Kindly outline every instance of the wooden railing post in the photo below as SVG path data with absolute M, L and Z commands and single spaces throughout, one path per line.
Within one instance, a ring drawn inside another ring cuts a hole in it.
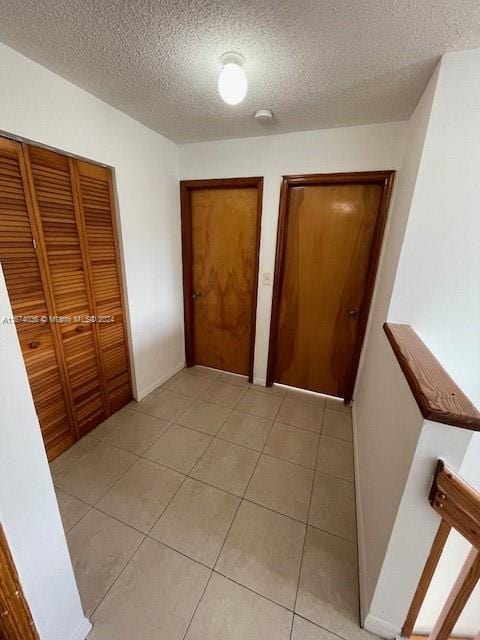
M 450 525 L 442 519 L 433 543 L 412 602 L 402 629 L 402 636 L 409 638 L 412 634 L 415 623 L 426 595 L 451 529 Z
M 402 629 L 402 635 L 407 638 L 412 635 L 417 618 L 436 569 L 449 534 L 452 528 L 461 534 L 473 546 L 464 564 L 436 622 L 428 640 L 448 640 L 470 596 L 480 579 L 480 492 L 469 485 L 453 471 L 446 466 L 443 461 L 439 460 L 429 498 L 431 506 L 442 518 Z M 475 639 L 480 640 L 480 632 Z
M 439 617 L 429 637 L 429 640 L 448 640 L 459 617 L 468 601 L 469 598 L 480 578 L 480 551 L 473 547 L 472 548 L 450 593 Z

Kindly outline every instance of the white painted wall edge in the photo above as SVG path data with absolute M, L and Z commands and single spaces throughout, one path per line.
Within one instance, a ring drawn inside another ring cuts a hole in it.
M 92 629 L 92 625 L 90 621 L 86 618 L 84 619 L 77 629 L 70 637 L 68 640 L 85 640 Z
M 362 514 L 362 501 L 360 489 L 361 484 L 360 477 L 360 469 L 358 451 L 358 439 L 356 413 L 356 406 L 353 402 L 352 409 L 353 452 L 354 458 L 354 480 L 355 500 L 357 539 L 358 573 L 360 608 L 360 618 L 362 626 L 366 624 L 368 605 L 366 601 L 366 595 L 367 591 L 365 581 L 367 566 L 365 552 L 365 533 Z

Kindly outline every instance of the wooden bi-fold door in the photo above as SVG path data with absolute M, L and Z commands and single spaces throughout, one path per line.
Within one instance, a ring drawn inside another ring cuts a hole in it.
M 82 436 L 106 417 L 106 402 L 97 343 L 97 324 L 86 321 L 92 313 L 91 289 L 89 285 L 86 252 L 81 237 L 82 224 L 73 181 L 73 160 L 64 155 L 44 149 L 25 145 L 24 149 L 31 179 L 32 194 L 41 233 L 42 248 L 46 258 L 45 265 L 47 280 L 51 290 L 55 315 L 61 317 L 72 317 L 72 321 L 58 324 L 68 383 L 68 387 L 72 400 L 78 433 Z
M 192 181 L 181 182 L 186 354 L 188 367 L 196 364 L 253 377 L 253 349 L 254 345 L 262 187 L 262 178 Z
M 0 261 L 9 295 L 20 344 L 46 448 L 53 457 L 74 442 L 75 436 L 74 420 L 69 397 L 65 392 L 68 387 L 58 333 L 60 326 L 44 321 L 48 316 L 54 314 L 46 273 L 39 259 L 38 248 L 40 240 L 34 220 L 33 207 L 29 192 L 27 174 L 21 144 L 0 137 Z
M 267 383 L 276 382 L 344 398 L 348 402 L 351 398 L 372 294 L 393 177 L 393 171 L 284 177 L 281 198 Z
M 121 278 L 119 263 L 111 173 L 109 169 L 46 149 L 0 138 L 0 262 L 3 269 L 36 409 L 49 459 L 53 458 L 131 399 L 130 375 Z

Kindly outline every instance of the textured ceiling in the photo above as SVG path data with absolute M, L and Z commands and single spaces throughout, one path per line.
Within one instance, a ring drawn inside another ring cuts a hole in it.
M 0 0 L 0 40 L 173 140 L 185 142 L 400 120 L 410 116 L 442 52 L 480 47 L 480 0 L 157 0 Z M 245 57 L 250 88 L 243 104 L 233 107 L 223 104 L 215 89 L 222 52 L 235 49 Z M 267 126 L 255 122 L 252 115 L 257 108 L 272 108 L 276 120 Z

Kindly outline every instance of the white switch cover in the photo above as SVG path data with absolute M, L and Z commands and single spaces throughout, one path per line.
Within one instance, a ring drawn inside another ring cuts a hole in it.
M 264 272 L 263 275 L 263 285 L 266 286 L 271 286 L 273 281 L 273 277 L 272 273 L 268 273 Z

